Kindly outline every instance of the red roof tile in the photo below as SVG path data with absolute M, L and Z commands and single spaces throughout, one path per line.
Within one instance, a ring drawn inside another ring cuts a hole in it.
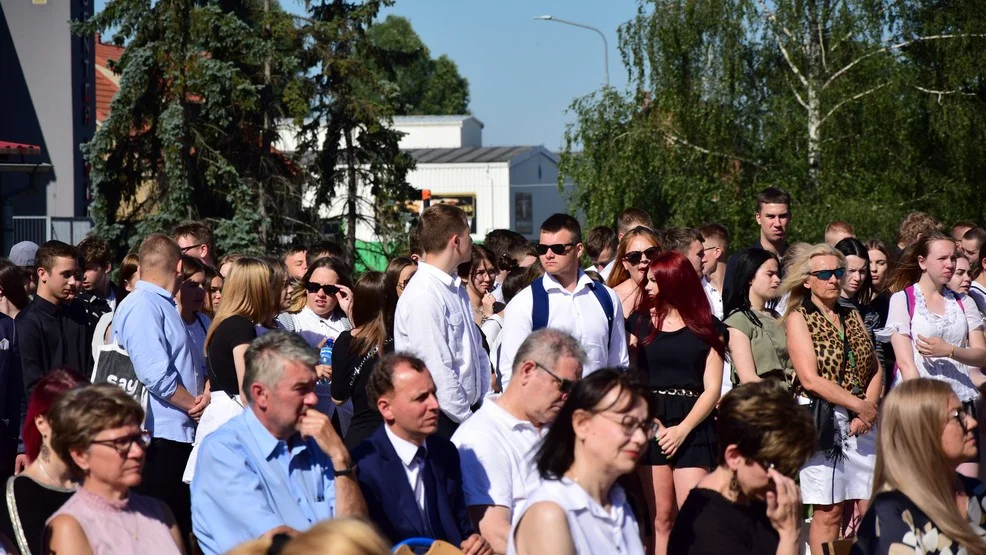
M 39 146 L 21 143 L 12 142 L 0 140 L 0 155 L 38 155 L 41 151 Z
M 100 38 L 97 34 L 95 41 L 95 58 L 96 68 L 95 77 L 96 99 L 96 117 L 97 123 L 102 123 L 109 116 L 110 104 L 119 87 L 117 82 L 119 77 L 108 68 L 108 60 L 117 61 L 126 49 L 122 47 L 100 42 Z

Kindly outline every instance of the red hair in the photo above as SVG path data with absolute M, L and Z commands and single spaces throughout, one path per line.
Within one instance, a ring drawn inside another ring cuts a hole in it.
M 656 282 L 659 290 L 657 297 L 652 299 L 644 293 L 637 311 L 649 321 L 652 309 L 658 319 L 650 334 L 640 344 L 647 344 L 655 339 L 670 309 L 676 310 L 689 330 L 713 348 L 724 359 L 726 346 L 715 323 L 708 298 L 702 288 L 700 278 L 691 263 L 683 254 L 673 250 L 660 253 L 650 264 L 649 270 Z
M 75 371 L 65 368 L 58 368 L 47 373 L 39 380 L 32 393 L 28 406 L 22 434 L 26 454 L 31 462 L 36 459 L 40 451 L 42 443 L 42 436 L 35 423 L 36 416 L 45 416 L 52 405 L 63 392 L 89 382 Z

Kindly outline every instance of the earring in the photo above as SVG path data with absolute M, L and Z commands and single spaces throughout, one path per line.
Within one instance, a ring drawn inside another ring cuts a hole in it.
M 729 485 L 729 489 L 731 493 L 737 494 L 740 492 L 740 488 L 738 480 L 736 471 L 733 471 L 730 480 Z

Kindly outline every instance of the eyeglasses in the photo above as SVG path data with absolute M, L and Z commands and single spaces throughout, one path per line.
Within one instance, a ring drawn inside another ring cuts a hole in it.
M 808 274 L 817 278 L 822 281 L 829 281 L 834 275 L 837 279 L 841 279 L 845 274 L 845 268 L 839 268 L 828 270 L 822 270 L 810 272 Z
M 642 251 L 632 251 L 625 253 L 624 258 L 627 261 L 632 265 L 638 265 L 641 261 L 642 257 L 646 257 L 647 261 L 653 260 L 660 254 L 661 250 L 660 248 L 655 246 L 646 249 Z
M 136 434 L 110 440 L 93 440 L 90 444 L 98 444 L 114 448 L 120 456 L 126 456 L 130 451 L 134 442 L 137 442 L 141 448 L 146 448 L 149 444 L 151 440 L 151 432 L 147 431 L 142 431 Z
M 969 430 L 967 426 L 967 422 L 971 415 L 966 407 L 964 406 L 953 410 L 948 413 L 948 419 L 954 419 L 958 422 L 964 433 L 968 433 Z
M 543 256 L 547 254 L 549 250 L 558 255 L 563 255 L 567 253 L 569 249 L 577 245 L 577 243 L 554 244 L 550 245 L 542 244 L 538 243 L 535 248 L 539 256 Z
M 494 269 L 490 269 L 488 270 L 478 270 L 472 274 L 474 278 L 488 277 L 494 280 L 499 273 Z
M 647 441 L 653 440 L 659 431 L 660 427 L 656 421 L 652 420 L 641 420 L 629 415 L 624 415 L 618 420 L 608 417 L 606 412 L 597 412 L 593 411 L 593 413 L 613 422 L 620 424 L 623 432 L 626 437 L 632 437 L 635 431 L 639 428 L 644 434 Z
M 182 253 L 182 254 L 186 254 L 191 250 L 205 245 L 205 243 L 199 243 L 201 244 L 196 244 L 185 247 L 180 249 Z
M 329 284 L 321 284 L 314 282 L 310 282 L 306 284 L 306 289 L 309 293 L 316 294 L 320 290 L 324 292 L 327 296 L 333 296 L 341 290 L 335 285 Z
M 410 281 L 413 276 L 413 274 L 410 276 L 402 282 L 398 282 L 397 287 L 402 290 L 406 289 L 406 288 Z
M 537 367 L 545 372 L 558 384 L 560 392 L 564 395 L 569 395 L 575 386 L 575 382 L 572 380 L 562 378 L 558 376 L 550 370 L 538 362 L 536 361 L 532 361 Z

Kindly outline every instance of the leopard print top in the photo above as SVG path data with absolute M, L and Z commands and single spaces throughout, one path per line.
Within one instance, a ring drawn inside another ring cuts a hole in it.
M 859 398 L 864 398 L 867 386 L 875 374 L 875 351 L 868 332 L 860 321 L 856 310 L 836 305 L 836 311 L 843 319 L 854 363 L 847 364 L 841 384 L 837 381 L 843 362 L 844 355 L 843 340 L 838 330 L 809 299 L 797 310 L 804 318 L 813 341 L 813 345 L 817 363 L 816 368 L 819 376 L 836 383 Z M 808 395 L 796 377 L 793 385 L 795 395 Z

